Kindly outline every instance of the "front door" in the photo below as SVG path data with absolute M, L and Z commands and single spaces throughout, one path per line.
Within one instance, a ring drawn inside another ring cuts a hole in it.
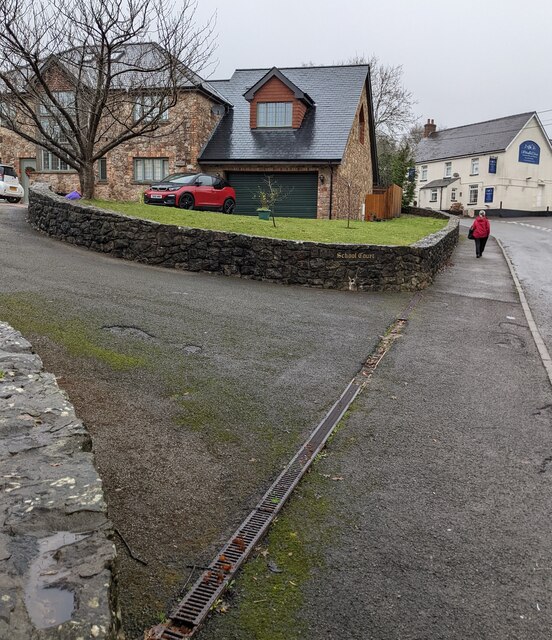
M 30 182 L 29 178 L 26 172 L 27 169 L 36 170 L 36 158 L 24 158 L 20 160 L 20 174 L 19 178 L 20 182 L 23 187 L 24 191 L 24 196 L 22 202 L 26 204 L 28 203 L 28 194 Z

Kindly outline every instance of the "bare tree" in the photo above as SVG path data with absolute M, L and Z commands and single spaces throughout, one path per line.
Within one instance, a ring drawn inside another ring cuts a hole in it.
M 374 115 L 375 133 L 388 135 L 394 138 L 408 129 L 416 121 L 412 110 L 414 103 L 412 93 L 405 88 L 403 82 L 403 65 L 384 65 L 375 54 L 369 57 L 357 55 L 347 61 L 347 64 L 368 64 L 370 68 Z
M 374 117 L 374 124 L 377 135 L 388 136 L 395 139 L 405 132 L 416 121 L 412 110 L 415 102 L 411 92 L 406 89 L 403 84 L 403 70 L 402 65 L 386 65 L 380 61 L 376 55 L 367 56 L 363 55 L 357 55 L 345 61 L 341 61 L 335 64 L 342 65 L 369 65 L 370 71 Z M 318 66 L 310 60 L 301 66 L 307 67 Z
M 199 84 L 201 80 L 197 74 L 205 67 L 213 51 L 213 19 L 200 28 L 195 25 L 196 0 L 181 0 L 177 12 L 167 0 L 4 0 L 0 21 L 0 114 L 2 126 L 50 153 L 78 172 L 83 196 L 91 199 L 94 192 L 94 163 L 116 147 L 136 137 L 172 136 L 182 125 L 182 121 L 166 122 L 168 109 L 175 105 L 182 90 Z

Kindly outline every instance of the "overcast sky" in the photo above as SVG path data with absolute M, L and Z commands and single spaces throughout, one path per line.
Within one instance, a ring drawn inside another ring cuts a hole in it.
M 386 65 L 403 65 L 404 86 L 411 91 L 417 103 L 413 108 L 421 123 L 432 117 L 438 126 L 451 127 L 536 110 L 552 136 L 552 4 L 551 0 L 461 0 L 454 2 L 431 0 L 343 0 L 339 1 L 317 0 L 198 0 L 197 18 L 201 23 L 217 12 L 217 67 L 211 78 L 218 79 L 230 77 L 236 68 L 292 67 L 311 61 L 318 64 L 332 64 L 359 55 L 375 55 Z

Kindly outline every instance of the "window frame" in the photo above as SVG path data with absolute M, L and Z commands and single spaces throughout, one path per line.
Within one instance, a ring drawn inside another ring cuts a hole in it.
M 146 123 L 151 122 L 157 119 L 160 122 L 167 122 L 169 119 L 168 97 L 157 94 L 145 94 L 137 96 L 132 108 L 132 118 L 135 123 L 143 117 L 142 123 Z M 155 105 L 155 108 L 147 117 L 143 113 L 149 111 Z
M 447 178 L 452 177 L 452 162 L 450 161 L 444 163 L 445 167 L 444 172 L 444 177 Z
M 457 188 L 452 188 L 451 191 L 451 202 L 457 202 Z
M 479 185 L 477 184 L 470 184 L 469 186 L 468 199 L 468 205 L 475 205 L 478 203 L 479 189 Z M 472 194 L 475 193 L 475 200 L 472 200 Z
M 430 197 L 429 202 L 432 203 L 436 203 L 438 199 L 438 190 L 437 188 L 433 188 L 431 189 L 430 190 Z
M 474 157 L 476 158 L 471 158 L 471 170 L 470 175 L 474 176 L 475 175 L 479 175 L 480 159 L 479 157 Z
M 293 122 L 293 102 L 287 101 L 281 101 L 277 102 L 258 102 L 256 105 L 256 128 L 286 129 L 292 128 Z M 283 112 L 283 119 L 279 119 L 282 114 L 281 105 L 284 107 Z
M 107 157 L 102 157 L 97 160 L 97 164 L 98 182 L 104 183 L 108 181 L 107 164 Z
M 420 181 L 423 182 L 427 181 L 428 167 L 428 165 L 423 165 L 421 166 L 420 175 Z
M 72 172 L 76 171 L 52 152 L 42 147 L 40 149 L 40 168 L 41 172 L 50 173 L 62 173 Z M 49 159 L 45 163 L 45 158 Z M 53 166 L 57 164 L 57 167 Z
M 160 181 L 165 177 L 169 175 L 169 159 L 166 157 L 133 157 L 133 182 L 139 184 L 152 184 Z M 151 170 L 151 178 L 146 177 L 146 164 L 148 161 L 152 161 Z M 140 164 L 142 162 L 142 178 L 139 178 L 137 168 Z M 157 168 L 161 170 L 156 170 L 156 162 L 161 163 Z

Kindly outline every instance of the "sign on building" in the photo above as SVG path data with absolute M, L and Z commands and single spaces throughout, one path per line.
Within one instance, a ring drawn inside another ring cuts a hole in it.
M 520 144 L 519 149 L 519 162 L 534 164 L 539 164 L 540 160 L 540 149 L 539 145 L 535 142 L 531 141 L 525 141 Z
M 485 187 L 484 198 L 484 202 L 487 203 L 491 203 L 493 202 L 494 192 L 494 187 L 487 187 L 486 189 Z

